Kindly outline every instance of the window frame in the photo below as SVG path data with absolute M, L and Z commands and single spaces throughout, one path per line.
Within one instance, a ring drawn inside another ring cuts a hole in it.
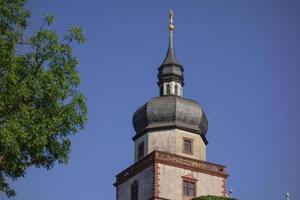
M 193 178 L 185 177 L 183 175 L 182 180 L 182 196 L 185 198 L 183 199 L 187 198 L 196 197 L 197 195 L 197 182 L 198 180 Z M 193 184 L 193 194 L 189 193 L 191 192 L 190 189 L 191 184 Z M 185 188 L 185 183 L 187 183 L 187 193 L 186 195 Z
M 171 85 L 172 84 L 168 83 L 166 85 L 166 95 L 170 95 L 171 93 Z
M 179 88 L 177 84 L 176 83 L 174 87 L 175 93 L 175 95 L 179 95 L 179 91 L 178 90 Z
M 139 190 L 139 186 L 138 181 L 135 180 L 135 182 L 134 180 L 130 187 L 131 191 L 130 192 L 130 199 L 133 200 L 138 200 Z
M 183 142 L 182 147 L 183 148 L 182 151 L 183 153 L 193 155 L 194 154 L 193 147 L 193 139 L 183 137 L 182 144 Z M 189 143 L 191 144 L 190 147 L 191 151 L 186 151 L 185 146 L 185 141 L 191 142 Z
M 145 153 L 145 145 L 144 141 L 143 141 L 139 143 L 137 149 L 137 160 L 142 159 L 140 158 L 144 157 Z

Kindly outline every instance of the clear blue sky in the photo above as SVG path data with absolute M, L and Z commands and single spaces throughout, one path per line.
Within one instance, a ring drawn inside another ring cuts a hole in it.
M 300 199 L 300 148 L 299 144 L 300 106 L 300 0 L 238 0 L 142 1 L 112 1 L 88 0 L 84 1 L 64 0 L 45 1 L 33 0 L 26 5 L 33 11 L 30 26 L 32 32 L 42 24 L 42 16 L 48 13 L 53 13 L 57 16 L 55 28 L 61 35 L 71 25 L 78 25 L 83 28 L 88 40 L 84 46 L 75 46 L 75 53 L 80 61 L 79 69 L 82 79 L 81 89 L 87 98 L 89 120 L 84 130 L 72 138 L 73 147 L 68 166 L 58 165 L 50 171 L 33 168 L 28 171 L 26 177 L 12 183 L 19 195 L 14 200 L 83 200 L 115 200 L 115 190 L 113 186 L 115 175 L 133 163 L 133 143 L 131 138 L 134 134 L 131 119 L 134 111 L 151 98 L 158 95 L 158 88 L 156 84 L 157 68 L 164 59 L 168 43 L 168 11 L 171 7 L 175 14 L 175 48 L 178 60 L 184 65 L 186 83 L 183 96 L 197 100 L 204 108 L 209 120 L 207 156 L 209 161 L 227 165 L 229 173 L 228 188 L 233 188 L 235 197 L 247 200 L 269 200 L 284 199 L 284 192 L 291 192 L 291 199 Z

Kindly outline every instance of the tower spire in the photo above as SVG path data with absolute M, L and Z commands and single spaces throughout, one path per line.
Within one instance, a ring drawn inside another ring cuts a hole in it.
M 166 65 L 171 64 L 179 65 L 181 64 L 177 61 L 174 49 L 173 33 L 174 31 L 174 14 L 172 10 L 170 10 L 169 13 L 170 22 L 168 27 L 169 29 L 169 45 L 168 49 L 167 54 L 162 64 L 162 65 Z
M 161 96 L 166 95 L 175 95 L 182 96 L 182 88 L 184 84 L 184 80 L 183 73 L 184 70 L 182 66 L 177 60 L 175 55 L 174 46 L 173 36 L 174 28 L 174 14 L 172 10 L 170 10 L 169 13 L 169 20 L 170 18 L 168 29 L 169 27 L 169 42 L 167 54 L 163 62 L 158 69 L 159 70 L 158 77 L 158 83 L 160 90 L 160 94 Z

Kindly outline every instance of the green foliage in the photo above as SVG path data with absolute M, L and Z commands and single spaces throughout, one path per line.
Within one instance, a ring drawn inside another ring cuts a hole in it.
M 80 78 L 76 68 L 78 61 L 73 55 L 71 45 L 74 40 L 81 44 L 85 41 L 84 37 L 80 28 L 78 27 L 71 28 L 61 40 L 54 30 L 50 30 L 50 25 L 54 23 L 54 15 L 47 15 L 44 19 L 45 23 L 36 33 L 32 35 L 28 41 L 24 41 L 23 34 L 27 27 L 27 22 L 30 16 L 30 12 L 24 8 L 25 0 L 0 0 L 0 191 L 10 197 L 15 195 L 15 191 L 11 188 L 7 182 L 7 178 L 16 179 L 26 175 L 26 170 L 32 166 L 40 167 L 51 169 L 55 163 L 67 163 L 71 145 L 69 136 L 78 132 L 84 125 L 87 119 L 87 111 L 84 97 L 78 89 L 80 82 Z
M 82 33 L 82 31 L 81 27 L 76 26 L 74 27 L 73 27 L 69 29 L 67 34 L 66 34 L 64 39 L 70 43 L 71 42 L 74 40 L 76 40 L 78 43 L 83 44 L 85 41 L 86 40 Z
M 209 196 L 203 196 L 194 198 L 191 200 L 233 200 L 235 199 L 223 197 L 220 197 L 208 195 Z
M 47 24 L 48 25 L 54 24 L 55 20 L 55 16 L 53 14 L 49 14 L 45 16 L 44 19 L 44 20 Z

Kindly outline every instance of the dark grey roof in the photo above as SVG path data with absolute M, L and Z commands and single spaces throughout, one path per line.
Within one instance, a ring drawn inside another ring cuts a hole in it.
M 133 118 L 133 125 L 137 135 L 132 139 L 135 139 L 141 135 L 148 131 L 155 130 L 161 130 L 165 129 L 176 128 L 185 130 L 199 134 L 205 138 L 206 133 L 208 128 L 208 122 L 205 115 L 203 110 L 198 103 L 192 100 L 184 98 L 179 96 L 171 95 L 167 95 L 165 96 L 155 97 L 141 107 L 134 113 Z
M 173 32 L 170 32 L 169 40 L 169 44 L 167 54 L 162 64 L 160 65 L 177 65 L 181 66 L 181 65 L 177 60 L 175 53 L 174 46 L 173 36 Z
M 175 55 L 173 37 L 173 31 L 170 31 L 169 41 L 169 45 L 168 49 L 167 54 L 163 62 L 158 69 L 159 71 L 158 77 L 159 81 L 158 84 L 160 85 L 164 82 L 175 81 L 181 83 L 182 85 L 184 84 L 184 80 L 183 73 L 184 70 L 182 66 L 177 60 Z

